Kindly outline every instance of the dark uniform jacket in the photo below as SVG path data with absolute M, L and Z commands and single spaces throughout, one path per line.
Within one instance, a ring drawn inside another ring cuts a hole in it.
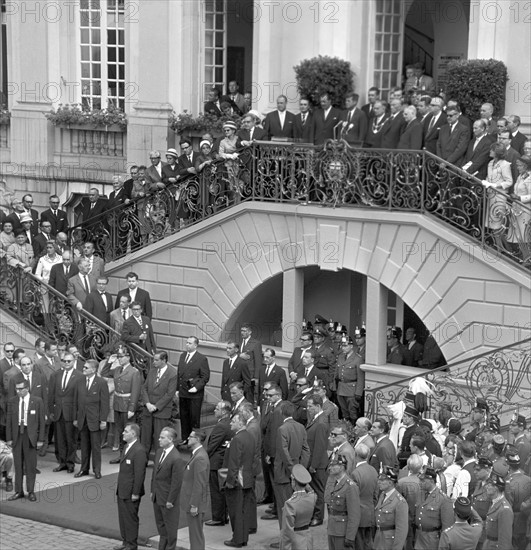
M 376 532 L 374 540 L 374 550 L 402 550 L 406 540 L 408 532 L 408 504 L 402 495 L 398 491 L 394 490 L 384 499 L 383 493 L 380 497 L 375 508 L 375 516 Z
M 130 499 L 132 495 L 142 496 L 145 494 L 144 485 L 147 461 L 147 457 L 145 449 L 138 440 L 128 449 L 127 454 L 123 454 L 120 458 L 120 466 L 117 483 L 116 495 L 122 499 Z
M 325 502 L 328 506 L 328 520 L 327 531 L 329 536 L 338 536 L 353 541 L 355 540 L 361 517 L 359 490 L 355 482 L 346 475 L 336 484 L 334 479 L 330 476 L 326 485 L 324 498 Z

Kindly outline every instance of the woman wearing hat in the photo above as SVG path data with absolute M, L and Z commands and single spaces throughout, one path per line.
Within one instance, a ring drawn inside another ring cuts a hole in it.
M 225 160 L 225 165 L 227 169 L 230 185 L 230 189 L 232 197 L 228 196 L 234 201 L 238 201 L 240 197 L 239 187 L 240 189 L 238 174 L 239 176 L 239 164 L 238 159 L 239 155 L 237 151 L 241 146 L 241 139 L 236 135 L 237 127 L 233 121 L 228 121 L 223 124 L 223 131 L 225 136 L 221 141 L 219 145 L 219 157 Z
M 513 251 L 517 253 L 519 244 L 523 261 L 529 261 L 531 254 L 531 250 L 529 246 L 531 227 L 531 157 L 526 155 L 516 160 L 516 166 L 519 174 L 514 187 L 514 191 L 511 195 L 513 202 L 509 218 L 510 226 L 508 236 L 508 241 L 512 243 Z

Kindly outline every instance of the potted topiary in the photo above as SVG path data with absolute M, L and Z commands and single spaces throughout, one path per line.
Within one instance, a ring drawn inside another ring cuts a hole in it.
M 350 63 L 336 57 L 320 56 L 310 59 L 303 60 L 300 64 L 294 67 L 299 94 L 308 98 L 314 106 L 318 106 L 321 93 L 328 93 L 331 99 L 333 107 L 342 107 L 345 94 L 353 89 L 353 78 L 354 74 L 350 67 Z

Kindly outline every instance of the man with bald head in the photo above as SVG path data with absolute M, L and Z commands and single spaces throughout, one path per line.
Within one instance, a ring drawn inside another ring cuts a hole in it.
M 90 292 L 96 288 L 96 280 L 90 273 L 91 266 L 89 260 L 84 258 L 79 261 L 78 265 L 79 273 L 74 276 L 70 276 L 67 282 L 67 289 L 66 294 L 68 299 L 76 309 L 80 310 L 82 309 L 86 299 Z
M 497 119 L 493 118 L 494 108 L 492 104 L 487 102 L 482 105 L 480 109 L 480 115 L 481 119 L 485 121 L 487 128 L 487 133 L 490 134 L 496 135 L 498 130 L 497 125 Z

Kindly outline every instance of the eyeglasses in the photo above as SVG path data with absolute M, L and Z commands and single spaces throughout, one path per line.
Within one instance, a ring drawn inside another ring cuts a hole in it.
M 63 360 L 64 363 L 71 363 L 75 361 L 72 360 Z
M 337 437 L 343 435 L 342 433 L 337 433 L 331 432 L 330 435 L 330 437 Z
M 12 350 L 4 350 L 5 353 L 14 353 L 15 350 L 14 349 Z
M 60 201 L 50 201 L 50 203 L 56 205 L 60 204 Z
M 161 157 L 150 157 L 150 160 L 160 160 Z
M 296 383 L 295 386 L 303 386 L 307 385 L 307 383 Z
M 301 341 L 306 342 L 311 340 L 308 338 L 300 338 Z
M 266 396 L 269 397 L 273 397 L 277 395 L 276 393 L 267 393 Z
M 24 200 L 23 202 L 31 204 L 33 204 L 33 200 Z

